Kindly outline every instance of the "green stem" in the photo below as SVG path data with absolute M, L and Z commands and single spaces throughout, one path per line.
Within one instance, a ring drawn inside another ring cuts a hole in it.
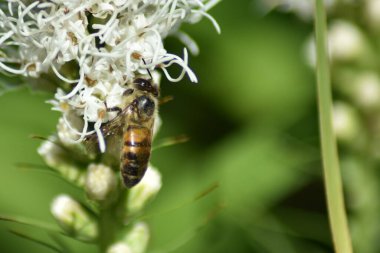
M 117 232 L 118 231 L 118 227 L 113 216 L 113 209 L 106 209 L 100 211 L 99 220 L 99 239 L 98 243 L 100 248 L 102 252 L 106 252 L 108 247 L 115 241 Z
M 124 189 L 119 187 L 119 192 L 117 193 L 117 197 L 112 203 L 108 203 L 102 206 L 100 211 L 98 224 L 99 228 L 99 235 L 98 242 L 101 252 L 106 252 L 108 247 L 118 239 L 120 232 L 124 229 L 125 209 L 125 203 L 127 191 Z
M 327 50 L 326 29 L 326 15 L 323 0 L 315 0 L 315 23 L 317 54 L 317 80 L 320 124 L 320 129 L 321 143 L 325 185 L 330 225 L 332 232 L 334 246 L 336 253 L 352 253 L 351 241 L 345 209 L 342 184 L 335 136 L 333 131 L 332 116 L 332 100 L 329 65 Z

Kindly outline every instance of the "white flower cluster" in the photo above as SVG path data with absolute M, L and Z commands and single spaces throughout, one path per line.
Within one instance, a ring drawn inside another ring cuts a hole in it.
M 176 35 L 192 52 L 197 53 L 197 45 L 188 35 L 178 30 L 181 22 L 196 23 L 203 17 L 210 19 L 219 33 L 219 27 L 214 19 L 206 12 L 220 0 L 45 0 L 35 1 L 7 0 L 7 5 L 2 3 L 0 11 L 0 69 L 15 74 L 36 77 L 51 70 L 61 80 L 72 87 L 68 92 L 58 89 L 53 102 L 54 110 L 62 111 L 64 121 L 77 137 L 75 141 L 80 143 L 87 135 L 97 132 L 100 143 L 102 137 L 100 125 L 114 117 L 115 113 L 107 112 L 106 108 L 120 105 L 125 86 L 137 76 L 147 74 L 147 70 L 161 69 L 167 79 L 173 82 L 179 81 L 186 73 L 192 82 L 197 82 L 196 76 L 188 66 L 188 56 L 185 48 L 183 59 L 166 51 L 163 45 L 163 39 L 169 35 Z M 83 119 L 82 130 L 72 124 L 67 116 L 73 113 Z M 170 75 L 167 68 L 174 64 L 179 65 L 183 70 L 177 78 Z M 69 64 L 77 73 L 64 74 L 63 68 Z M 94 123 L 95 130 L 89 131 L 89 123 Z

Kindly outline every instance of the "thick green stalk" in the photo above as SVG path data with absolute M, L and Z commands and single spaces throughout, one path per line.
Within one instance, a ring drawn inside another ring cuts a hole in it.
M 326 15 L 323 0 L 315 0 L 315 23 L 317 54 L 317 77 L 318 97 L 319 109 L 320 129 L 321 143 L 325 185 L 327 199 L 329 220 L 333 238 L 334 248 L 337 253 L 352 253 L 352 249 L 351 242 L 345 209 L 342 184 L 335 136 L 333 131 L 332 114 L 332 99 L 330 79 L 329 63 L 327 51 L 326 24 Z
M 125 209 L 126 205 L 125 201 L 126 201 L 127 192 L 123 187 L 118 187 L 119 193 L 115 193 L 118 197 L 111 203 L 106 203 L 100 206 L 100 210 L 98 223 L 99 235 L 98 242 L 101 252 L 106 252 L 108 247 L 113 243 L 115 243 L 123 230 L 124 229 L 125 215 L 126 211 Z

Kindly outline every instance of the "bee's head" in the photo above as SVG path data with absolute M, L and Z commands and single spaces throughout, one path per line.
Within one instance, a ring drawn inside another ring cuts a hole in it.
M 133 82 L 137 90 L 144 91 L 150 93 L 155 97 L 158 97 L 159 94 L 157 86 L 153 85 L 151 81 L 152 80 L 150 80 L 143 78 L 136 78 Z

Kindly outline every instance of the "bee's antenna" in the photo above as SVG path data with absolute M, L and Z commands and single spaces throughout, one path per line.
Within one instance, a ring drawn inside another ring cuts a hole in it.
M 147 68 L 148 73 L 151 78 L 152 81 L 153 79 L 153 78 L 149 69 Z M 144 58 L 142 58 L 142 62 L 143 61 L 146 66 L 147 64 Z

